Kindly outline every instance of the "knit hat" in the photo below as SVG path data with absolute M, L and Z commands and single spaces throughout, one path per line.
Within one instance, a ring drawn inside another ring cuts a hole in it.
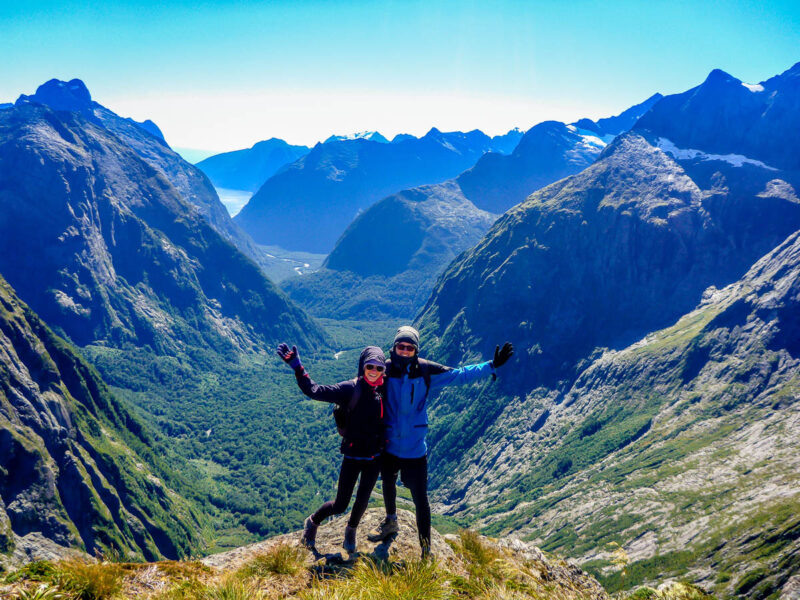
M 419 332 L 414 328 L 410 326 L 401 326 L 397 331 L 394 340 L 393 345 L 399 342 L 409 343 L 415 346 L 416 349 L 419 350 Z
M 383 350 L 375 346 L 367 346 L 362 352 L 360 356 L 358 371 L 359 376 L 363 375 L 365 364 L 371 364 L 385 366 L 385 360 Z

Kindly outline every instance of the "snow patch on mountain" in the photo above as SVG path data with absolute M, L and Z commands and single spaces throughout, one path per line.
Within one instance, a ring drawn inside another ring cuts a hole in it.
M 326 139 L 325 143 L 333 141 L 341 141 L 362 139 L 384 143 L 389 143 L 387 139 L 377 131 L 363 131 L 344 135 L 333 135 Z
M 609 134 L 601 136 L 594 132 L 576 127 L 575 125 L 567 125 L 567 129 L 571 132 L 577 134 L 580 138 L 572 149 L 565 153 L 570 159 L 585 158 L 593 158 L 597 156 L 616 136 Z M 568 142 L 573 143 L 573 138 L 567 139 L 565 135 Z
M 740 167 L 745 164 L 749 164 L 773 171 L 778 170 L 760 161 L 737 154 L 729 154 L 723 155 L 706 153 L 700 150 L 692 149 L 682 149 L 677 147 L 673 142 L 666 138 L 659 137 L 655 146 L 679 160 L 695 159 L 706 160 L 715 160 L 727 162 L 733 166 Z
M 742 83 L 742 86 L 755 93 L 764 91 L 764 89 L 763 85 L 759 84 L 754 84 Z

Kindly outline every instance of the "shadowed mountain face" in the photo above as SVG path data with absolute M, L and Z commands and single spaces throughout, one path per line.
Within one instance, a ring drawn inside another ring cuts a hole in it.
M 211 180 L 215 187 L 256 192 L 266 180 L 278 171 L 282 167 L 291 163 L 300 158 L 309 152 L 309 147 L 289 145 L 281 139 L 272 138 L 257 143 L 251 148 L 218 154 L 198 162 L 196 166 L 204 172 Z
M 720 70 L 714 70 L 702 84 L 684 93 L 667 97 L 637 123 L 635 129 L 656 138 L 665 138 L 681 149 L 697 149 L 709 154 L 725 155 L 734 154 L 760 161 L 773 168 L 791 171 L 800 171 L 800 154 L 797 150 L 797 133 L 800 129 L 800 62 L 790 69 L 757 85 L 744 84 L 738 79 Z
M 82 81 L 75 79 L 65 82 L 53 79 L 40 86 L 34 95 L 21 95 L 15 105 L 42 104 L 50 107 L 56 111 L 67 111 L 79 113 L 87 120 L 101 126 L 112 133 L 126 144 L 154 169 L 164 175 L 186 202 L 195 207 L 222 236 L 259 264 L 263 264 L 267 260 L 249 237 L 239 227 L 234 224 L 209 180 L 203 172 L 185 161 L 167 145 L 158 127 L 151 120 L 141 123 L 119 116 L 91 99 L 90 93 Z
M 422 308 L 439 274 L 458 254 L 475 244 L 496 219 L 495 211 L 501 212 L 523 200 L 530 192 L 559 179 L 583 170 L 595 160 L 605 146 L 618 132 L 613 127 L 629 123 L 661 97 L 657 95 L 615 117 L 597 122 L 606 124 L 604 129 L 588 119 L 581 120 L 585 129 L 556 122 L 541 123 L 527 131 L 511 155 L 487 153 L 474 166 L 453 180 L 439 184 L 423 186 L 395 194 L 376 203 L 355 219 L 339 240 L 320 271 L 286 280 L 281 284 L 293 299 L 317 316 L 333 318 L 366 318 L 377 313 L 387 317 L 409 319 Z
M 42 105 L 23 104 L 0 113 L 0 272 L 24 299 L 43 319 L 80 345 L 101 341 L 114 345 L 130 343 L 172 353 L 188 346 L 243 351 L 286 337 L 295 337 L 305 343 L 320 342 L 322 333 L 261 274 L 257 266 L 224 240 L 192 206 L 188 205 L 167 178 L 112 132 L 78 112 L 56 112 Z
M 201 523 L 188 504 L 155 475 L 176 477 L 154 453 L 154 440 L 111 395 L 97 375 L 65 342 L 53 334 L 19 299 L 9 285 L 0 277 L 0 559 L 9 554 L 16 563 L 30 553 L 36 556 L 43 538 L 64 547 L 78 547 L 90 553 L 116 551 L 128 560 L 185 557 L 202 545 L 199 533 Z
M 456 175 L 473 164 L 484 153 L 494 149 L 492 139 L 479 131 L 447 133 L 432 129 L 425 137 L 388 144 L 359 139 L 317 144 L 308 155 L 283 169 L 267 181 L 236 217 L 235 221 L 259 243 L 279 246 L 285 249 L 327 253 L 359 212 L 387 195 L 412 186 L 443 181 Z

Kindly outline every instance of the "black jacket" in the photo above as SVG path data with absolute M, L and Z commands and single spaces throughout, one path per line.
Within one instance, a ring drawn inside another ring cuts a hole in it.
M 340 449 L 341 453 L 347 456 L 364 458 L 377 456 L 383 450 L 385 443 L 385 412 L 384 408 L 385 384 L 377 387 L 370 386 L 363 378 L 363 358 L 359 366 L 360 373 L 358 379 L 344 381 L 331 385 L 321 385 L 314 382 L 302 366 L 295 370 L 296 380 L 302 392 L 309 398 L 348 407 L 353 397 L 356 385 L 360 386 L 360 394 L 357 403 L 347 415 L 347 422 Z

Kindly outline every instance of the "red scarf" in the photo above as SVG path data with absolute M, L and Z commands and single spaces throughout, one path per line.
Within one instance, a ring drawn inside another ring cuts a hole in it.
M 369 385 L 374 388 L 376 388 L 383 384 L 384 374 L 385 373 L 381 373 L 380 377 L 373 383 L 368 380 L 364 375 L 363 377 L 364 381 Z

